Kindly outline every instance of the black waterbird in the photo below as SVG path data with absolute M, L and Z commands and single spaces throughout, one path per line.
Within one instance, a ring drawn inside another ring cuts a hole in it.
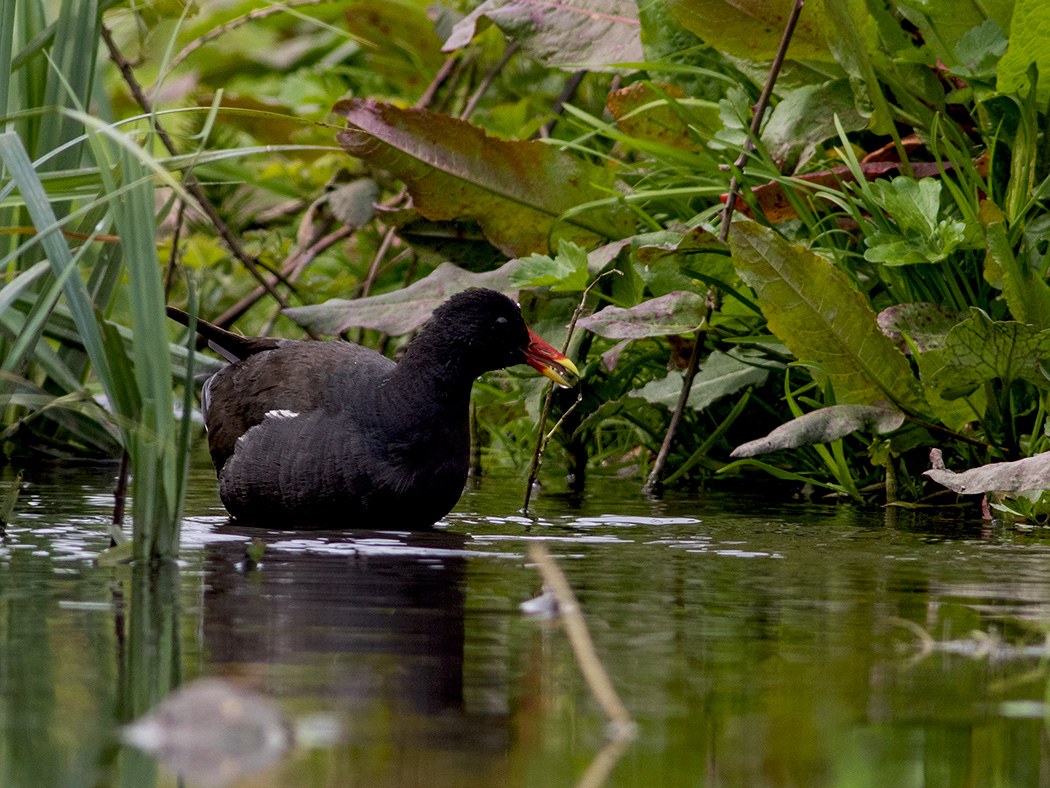
M 570 360 L 527 328 L 516 304 L 500 292 L 473 288 L 455 295 L 438 307 L 398 362 L 357 344 L 339 341 L 322 342 L 239 336 L 200 320 L 196 331 L 232 363 L 208 379 L 202 390 L 202 409 L 223 503 L 232 516 L 247 523 L 286 528 L 372 528 L 406 530 L 427 528 L 450 511 L 461 495 L 467 477 L 470 445 L 468 411 L 471 384 L 481 373 L 526 362 L 564 387 L 573 385 L 579 372 Z M 189 318 L 182 311 L 169 307 L 168 315 L 185 324 Z

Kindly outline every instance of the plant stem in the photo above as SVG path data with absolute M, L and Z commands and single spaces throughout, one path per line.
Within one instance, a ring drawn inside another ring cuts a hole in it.
M 703 318 L 694 335 L 694 347 L 684 376 L 682 389 L 662 444 L 644 488 L 647 494 L 660 494 L 662 487 L 662 479 L 667 458 L 683 416 L 693 381 L 697 372 L 711 314 L 717 307 L 719 297 L 717 289 L 713 287 L 708 291 Z M 734 171 L 742 171 L 748 157 L 755 147 L 754 141 L 760 134 L 763 118 L 795 28 L 804 4 L 804 0 L 795 0 L 763 90 L 754 108 L 748 137 L 734 165 Z M 727 242 L 740 185 L 736 173 L 730 180 L 730 187 L 722 217 L 719 238 L 723 242 Z
M 288 304 L 285 298 L 266 278 L 259 269 L 257 258 L 247 252 L 233 234 L 205 193 L 199 182 L 191 172 L 186 171 L 184 181 L 184 187 L 194 198 L 201 210 L 216 230 L 225 245 L 282 308 L 287 308 Z M 153 114 L 152 105 L 135 76 L 130 63 L 119 50 L 108 28 L 103 23 L 101 33 L 109 51 L 111 60 L 116 64 L 134 99 L 147 114 Z M 172 155 L 177 155 L 178 151 L 171 137 L 154 116 L 153 124 L 159 139 Z M 307 329 L 312 338 L 317 338 Z

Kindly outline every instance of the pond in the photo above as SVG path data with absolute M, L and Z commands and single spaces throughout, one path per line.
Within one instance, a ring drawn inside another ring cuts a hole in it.
M 278 757 L 258 760 L 243 778 L 227 763 L 184 784 L 220 784 L 214 775 L 227 768 L 235 786 L 569 786 L 608 767 L 606 786 L 1030 786 L 1050 784 L 1045 642 L 1050 626 L 1050 534 L 906 512 L 774 501 L 761 494 L 674 494 L 649 502 L 634 479 L 593 478 L 581 499 L 547 492 L 533 499 L 535 521 L 518 516 L 522 484 L 516 477 L 486 476 L 432 534 L 353 532 L 276 533 L 237 528 L 225 520 L 206 458 L 195 461 L 179 567 L 151 571 L 95 564 L 107 545 L 115 466 L 73 466 L 33 472 L 0 546 L 0 782 L 4 787 L 177 785 L 170 769 L 122 741 L 117 731 L 176 684 L 207 676 L 228 679 L 289 720 L 300 741 Z M 573 585 L 600 659 L 637 726 L 637 737 L 609 751 L 607 721 L 584 680 L 558 621 L 523 613 L 519 605 L 543 590 L 526 548 L 536 539 L 544 542 Z

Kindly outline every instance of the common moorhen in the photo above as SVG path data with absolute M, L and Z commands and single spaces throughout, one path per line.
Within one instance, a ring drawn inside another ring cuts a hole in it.
M 241 337 L 199 320 L 196 331 L 232 363 L 205 381 L 202 393 L 202 408 L 222 500 L 232 517 L 249 523 L 288 528 L 341 528 L 424 529 L 448 513 L 461 495 L 467 477 L 469 456 L 468 404 L 472 381 L 484 372 L 526 362 L 564 387 L 572 384 L 579 373 L 571 361 L 527 328 L 515 303 L 499 292 L 473 288 L 453 296 L 440 305 L 397 363 L 370 349 L 346 341 L 320 342 Z M 186 314 L 169 306 L 168 315 L 186 324 Z

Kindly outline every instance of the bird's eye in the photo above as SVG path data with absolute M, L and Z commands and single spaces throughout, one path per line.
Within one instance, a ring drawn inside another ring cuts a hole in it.
M 496 325 L 506 325 L 508 321 L 507 320 L 506 318 L 502 316 L 498 316 L 495 321 Z

